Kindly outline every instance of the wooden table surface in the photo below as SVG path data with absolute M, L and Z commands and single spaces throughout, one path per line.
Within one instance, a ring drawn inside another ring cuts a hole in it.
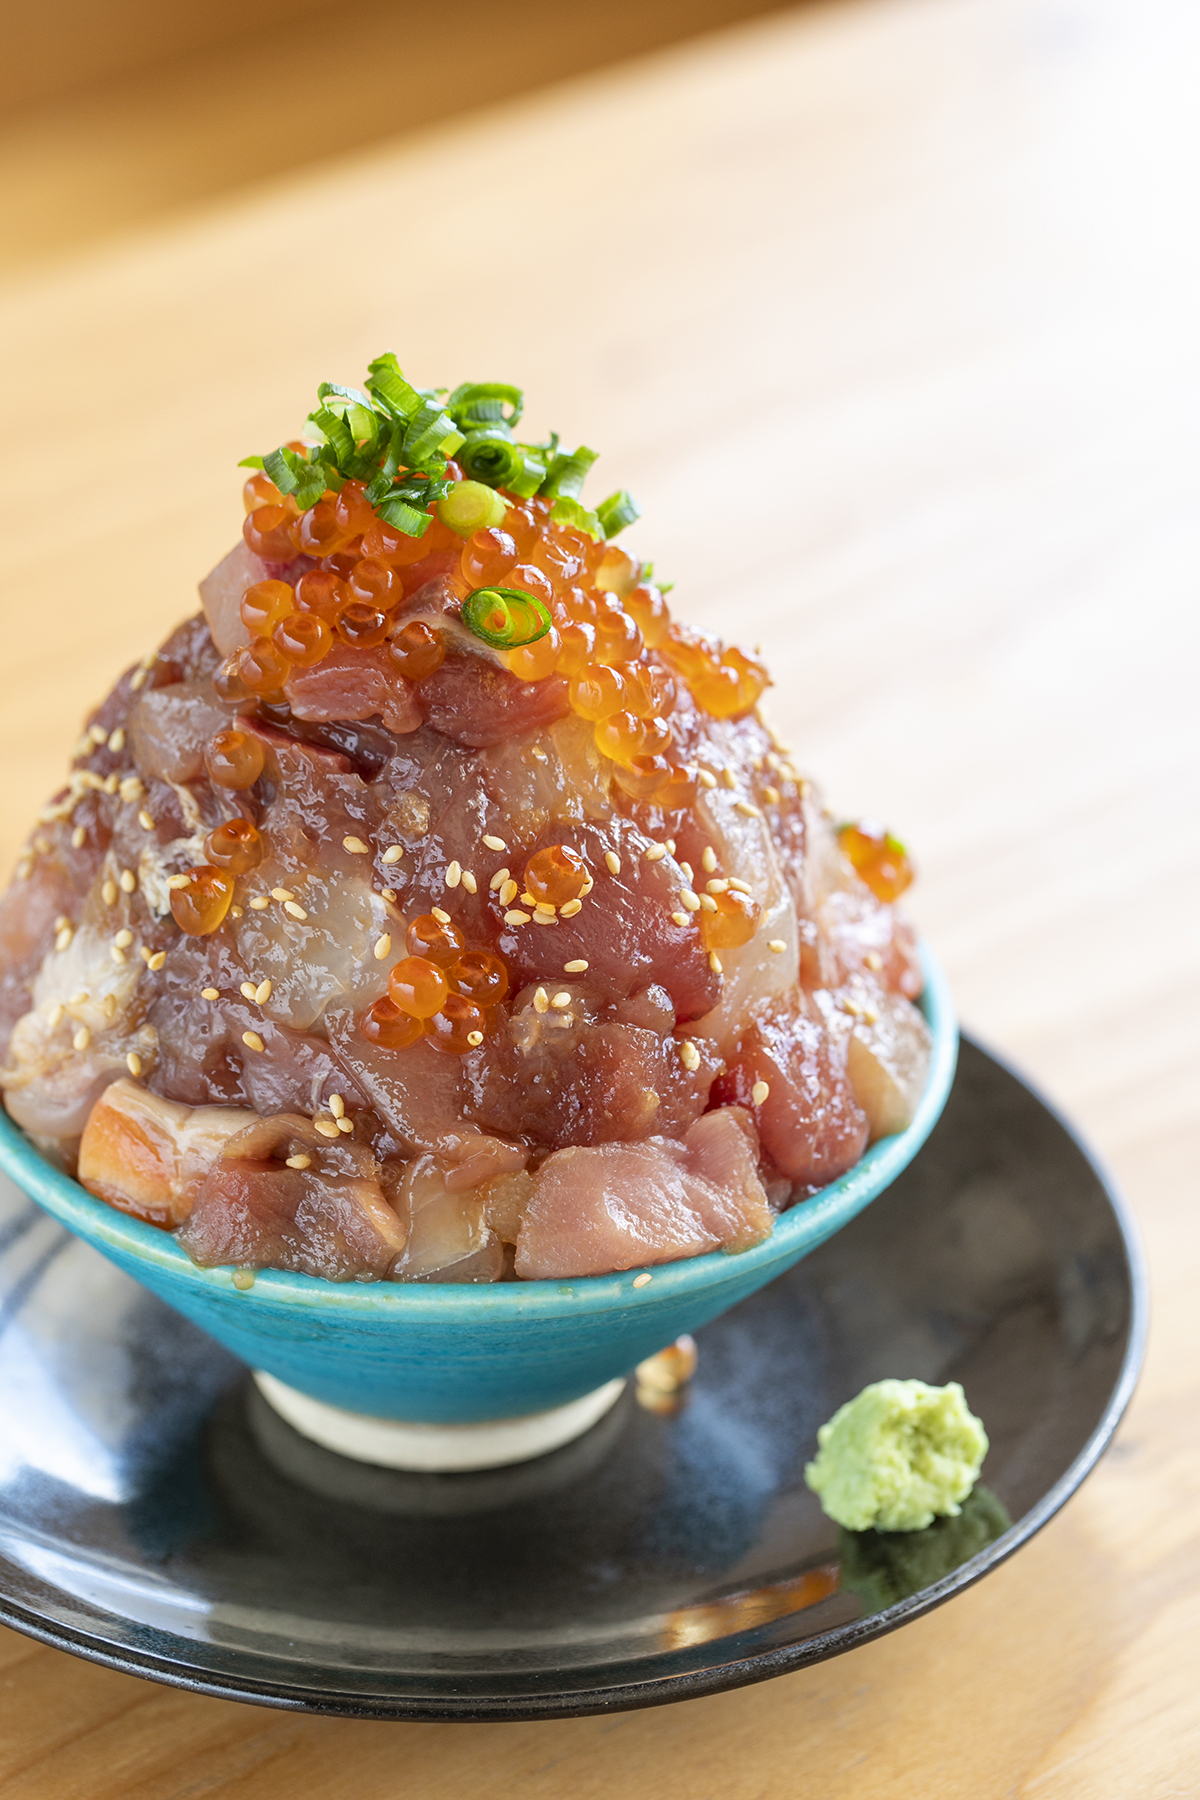
M 1197 641 L 1200 587 L 1200 268 L 1195 247 L 1200 14 L 1190 0 L 870 0 L 774 18 L 428 132 L 11 280 L 0 292 L 5 374 L 1 847 L 8 859 L 62 767 L 85 705 L 190 606 L 194 584 L 238 529 L 238 457 L 297 428 L 317 378 L 357 379 L 369 354 L 391 345 L 420 379 L 515 378 L 528 389 L 531 420 L 603 448 L 598 481 L 631 486 L 647 513 L 631 538 L 675 581 L 678 610 L 770 648 L 773 717 L 840 807 L 878 811 L 909 839 L 922 869 L 913 909 L 950 970 L 967 1024 L 1024 1064 L 1078 1120 L 1132 1194 L 1152 1261 L 1155 1323 L 1144 1382 L 1112 1452 L 1065 1512 L 1010 1564 L 936 1614 L 839 1660 L 757 1687 L 664 1710 L 531 1726 L 405 1726 L 298 1717 L 177 1693 L 0 1634 L 0 1789 L 6 1800 L 384 1800 L 472 1793 L 493 1800 L 957 1796 L 1123 1799 L 1200 1793 L 1200 1398 L 1196 1101 L 1200 1060 Z M 317 96 L 297 109 L 296 130 L 318 129 Z

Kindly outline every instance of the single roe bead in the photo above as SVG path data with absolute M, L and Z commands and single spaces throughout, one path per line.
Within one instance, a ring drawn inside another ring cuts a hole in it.
M 323 499 L 300 516 L 296 531 L 296 539 L 301 550 L 311 556 L 318 558 L 330 555 L 339 550 L 347 540 L 346 532 L 339 522 L 334 505 Z
M 571 681 L 569 691 L 569 703 L 578 716 L 596 722 L 624 709 L 624 680 L 616 671 L 597 662 L 585 665 Z
M 655 796 L 671 776 L 672 769 L 666 758 L 657 754 L 641 754 L 634 756 L 627 764 L 617 763 L 614 772 L 616 784 L 633 799 L 649 799 Z
M 652 584 L 644 584 L 637 587 L 624 598 L 624 610 L 636 621 L 646 645 L 653 648 L 662 642 L 670 624 L 670 614 L 660 589 Z
M 418 916 L 409 926 L 406 935 L 406 947 L 412 957 L 422 958 L 441 968 L 448 968 L 459 958 L 465 947 L 465 939 L 457 927 L 451 922 L 439 920 L 432 913 Z
M 187 887 L 170 889 L 170 909 L 177 925 L 188 935 L 203 936 L 216 931 L 224 921 L 233 897 L 235 883 L 232 872 L 212 866 L 204 866 L 190 872 L 191 878 Z
M 864 882 L 879 899 L 889 904 L 895 900 L 910 886 L 914 876 L 914 869 L 903 845 L 875 821 L 863 820 L 855 824 L 842 825 L 838 831 L 839 845 Z
M 531 644 L 519 647 L 508 653 L 508 666 L 511 672 L 523 681 L 540 681 L 555 673 L 561 649 L 561 640 L 556 629 L 552 625 L 550 630 Z
M 241 817 L 226 821 L 212 831 L 206 839 L 205 850 L 211 864 L 237 875 L 243 874 L 261 864 L 265 851 L 265 844 L 261 834 L 251 820 Z
M 334 516 L 343 536 L 348 541 L 369 529 L 375 521 L 375 514 L 367 498 L 364 484 L 355 480 L 347 480 L 343 484 L 334 503 Z
M 449 984 L 441 968 L 426 957 L 411 955 L 394 964 L 389 976 L 389 995 L 396 1007 L 417 1019 L 428 1019 L 441 1008 L 449 993 Z
M 385 1049 L 397 1050 L 406 1048 L 421 1039 L 424 1034 L 423 1020 L 398 1008 L 386 995 L 374 1002 L 364 1013 L 360 1021 L 360 1032 L 364 1039 Z
M 271 640 L 292 665 L 301 668 L 310 667 L 321 661 L 331 648 L 333 640 L 330 628 L 324 619 L 313 613 L 293 612 L 276 627 Z
M 554 597 L 554 590 L 552 584 L 542 570 L 531 563 L 525 562 L 518 564 L 507 573 L 501 585 L 533 596 L 549 607 Z
M 713 897 L 716 911 L 702 911 L 699 917 L 702 936 L 706 947 L 712 950 L 739 947 L 749 942 L 756 932 L 762 916 L 762 909 L 755 899 L 736 890 L 730 889 Z
M 436 671 L 445 659 L 445 647 L 438 633 L 424 621 L 414 620 L 404 625 L 390 640 L 388 653 L 393 664 L 406 679 L 419 682 Z
M 365 557 L 354 562 L 348 572 L 348 585 L 353 599 L 386 612 L 397 605 L 403 594 L 402 582 L 394 569 L 379 557 Z
M 299 610 L 313 613 L 322 618 L 332 627 L 352 600 L 346 584 L 331 570 L 314 567 L 301 576 L 296 589 L 296 605 Z
M 524 876 L 525 888 L 535 902 L 545 902 L 558 907 L 578 897 L 587 884 L 588 874 L 586 863 L 576 851 L 565 845 L 556 845 L 539 850 L 526 864 Z
M 485 951 L 471 950 L 463 953 L 449 968 L 449 979 L 455 991 L 485 1007 L 493 1006 L 503 999 L 509 988 L 508 968 L 501 958 Z
M 204 759 L 207 773 L 214 784 L 228 789 L 241 790 L 251 787 L 262 773 L 265 762 L 265 745 L 256 735 L 236 728 L 217 733 L 206 746 Z
M 291 531 L 296 517 L 282 505 L 266 505 L 258 508 L 246 516 L 243 525 L 243 536 L 249 550 L 267 562 L 290 562 L 296 553 Z
M 472 1046 L 469 1040 L 471 1035 L 485 1032 L 487 1025 L 486 1015 L 482 1008 L 466 997 L 457 993 L 450 993 L 437 1013 L 427 1019 L 425 1028 L 426 1040 L 432 1048 L 449 1054 L 464 1055 Z
M 597 747 L 602 753 L 618 763 L 627 763 L 644 749 L 645 727 L 642 721 L 629 711 L 623 710 L 610 715 L 595 725 L 594 734 Z
M 609 665 L 635 659 L 643 649 L 642 636 L 633 618 L 615 602 L 610 601 L 598 608 L 596 620 L 596 660 Z
M 278 624 L 293 611 L 295 603 L 294 591 L 288 583 L 276 580 L 267 580 L 253 584 L 245 590 L 240 605 L 240 613 L 243 622 L 254 636 L 270 636 Z
M 579 673 L 585 665 L 593 660 L 595 636 L 593 627 L 586 623 L 572 623 L 559 626 L 560 648 L 556 671 L 569 677 Z
M 666 777 L 653 794 L 654 803 L 665 811 L 676 811 L 690 807 L 695 801 L 698 790 L 698 781 L 694 770 L 677 763 L 670 763 Z
M 360 649 L 372 648 L 382 642 L 387 635 L 390 623 L 388 615 L 374 606 L 357 600 L 350 602 L 340 614 L 336 624 L 337 635 L 343 642 Z
M 260 471 L 251 475 L 243 485 L 243 500 L 245 512 L 248 514 L 265 506 L 283 506 L 283 497 L 277 487 L 264 472 Z
M 259 695 L 276 694 L 287 680 L 292 665 L 271 639 L 257 638 L 239 652 L 237 660 L 237 674 L 250 693 Z
M 624 551 L 612 544 L 604 549 L 594 576 L 594 584 L 598 590 L 614 593 L 621 597 L 629 593 L 637 585 L 638 565 Z

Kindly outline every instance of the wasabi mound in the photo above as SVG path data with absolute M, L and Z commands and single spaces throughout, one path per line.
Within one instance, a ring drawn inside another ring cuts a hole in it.
M 848 1530 L 918 1531 L 928 1527 L 936 1516 L 957 1516 L 979 1473 L 989 1444 L 981 1421 L 970 1412 L 960 1383 L 935 1388 L 917 1380 L 886 1379 L 869 1385 L 855 1399 L 843 1405 L 818 1432 L 818 1457 L 805 1468 L 806 1483 L 819 1497 L 825 1513 Z

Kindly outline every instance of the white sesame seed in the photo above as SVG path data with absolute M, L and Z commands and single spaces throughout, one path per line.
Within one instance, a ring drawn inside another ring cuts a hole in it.
M 271 890 L 271 897 L 278 902 L 285 903 L 294 899 L 294 895 L 292 891 L 282 887 L 276 887 Z
M 167 886 L 173 891 L 179 891 L 191 885 L 193 878 L 191 874 L 184 874 L 180 873 L 168 877 Z M 109 883 L 106 886 L 105 898 L 107 899 L 107 887 L 114 886 L 113 901 L 116 899 L 115 884 Z
M 337 1128 L 339 1132 L 348 1135 L 353 1133 L 354 1128 L 354 1124 L 353 1120 L 347 1117 L 342 1117 L 337 1120 Z
M 90 1046 L 91 1034 L 88 1026 L 81 1026 L 74 1034 L 72 1039 L 73 1047 L 76 1052 L 84 1052 Z
M 544 926 L 554 926 L 557 922 L 557 918 L 550 914 L 539 911 L 534 913 L 532 922 Z
M 571 1005 L 571 996 L 569 992 L 562 991 L 552 996 L 551 1005 L 555 1010 L 564 1010 Z
M 575 959 L 564 964 L 564 972 L 570 974 L 585 973 L 589 966 L 587 960 L 583 959 Z
M 467 870 L 463 870 L 461 878 L 462 886 L 469 894 L 474 895 L 477 891 L 477 880 L 473 872 Z
M 343 1097 L 338 1093 L 329 1095 L 328 1108 L 335 1120 L 345 1117 L 345 1105 Z
M 685 860 L 680 862 L 679 866 L 682 873 L 689 886 L 695 886 L 695 882 L 694 871 L 690 863 Z
M 683 889 L 680 894 L 681 905 L 689 912 L 695 912 L 700 910 L 700 898 L 690 889 Z
M 101 891 L 102 899 L 106 905 L 110 906 L 116 903 L 118 892 L 116 883 L 109 879 L 104 882 Z M 187 877 L 170 877 L 168 881 L 168 887 L 187 884 Z
M 442 909 L 434 906 L 431 910 L 431 915 L 440 923 L 444 925 L 451 922 L 450 915 Z
M 722 878 L 710 879 L 706 884 L 706 891 L 710 894 L 716 895 L 724 892 L 728 890 L 730 886 L 729 880 Z
M 710 969 L 713 973 L 720 974 L 723 972 L 723 966 L 719 957 L 715 951 L 710 951 L 708 958 Z
M 671 914 L 671 918 L 676 925 L 682 927 L 687 924 L 689 915 L 683 911 L 676 911 Z
M 508 909 L 504 915 L 504 924 L 511 926 L 517 926 L 530 922 L 530 914 L 516 909 Z
M 143 686 L 147 678 L 147 670 L 140 668 L 135 671 L 130 680 L 130 687 L 132 691 L 139 691 Z
M 878 1013 L 871 1006 L 863 1005 L 861 1015 L 864 1023 L 869 1026 L 877 1024 L 879 1019 Z
M 86 829 L 81 825 L 75 827 L 71 835 L 71 843 L 74 848 L 81 848 L 86 841 Z
M 270 998 L 273 988 L 271 978 L 266 978 L 260 982 L 254 992 L 253 997 L 256 1003 L 261 1006 Z
M 703 869 L 707 872 L 711 873 L 717 866 L 717 859 L 714 851 L 711 846 L 706 846 L 701 859 Z
M 781 797 L 780 791 L 772 785 L 766 785 L 763 791 L 765 800 L 771 805 L 779 804 Z
M 699 905 L 702 910 L 715 913 L 718 909 L 716 900 L 710 895 L 706 893 L 699 896 Z
M 270 900 L 268 896 L 261 895 L 250 898 L 249 905 L 251 910 L 260 911 L 266 910 L 270 904 Z
M 142 1072 L 142 1061 L 140 1056 L 135 1052 L 129 1052 L 126 1058 L 126 1065 L 131 1075 L 136 1078 L 140 1076 Z
M 700 1057 L 699 1052 L 695 1044 L 689 1040 L 685 1040 L 680 1044 L 679 1055 L 684 1067 L 690 1071 L 694 1071 L 700 1066 Z
M 111 1023 L 116 1017 L 118 1010 L 118 1002 L 115 993 L 110 992 L 104 996 L 103 1009 L 107 1021 Z
M 89 729 L 88 735 L 93 743 L 98 746 L 102 744 L 106 743 L 108 734 L 104 727 L 94 723 Z
M 878 972 L 883 967 L 883 960 L 880 954 L 876 951 L 870 951 L 865 954 L 864 959 L 865 965 L 873 971 Z
M 118 948 L 125 949 L 132 945 L 133 941 L 133 934 L 131 930 L 127 928 L 123 928 L 114 936 L 114 943 Z
M 147 968 L 153 972 L 157 972 L 162 969 L 165 964 L 166 958 L 166 952 L 161 950 L 148 957 Z
M 314 1122 L 315 1129 L 324 1137 L 332 1139 L 339 1135 L 338 1125 L 333 1119 L 317 1118 Z
M 390 953 L 392 946 L 392 939 L 390 933 L 383 933 L 377 939 L 374 945 L 373 952 L 375 960 L 384 960 Z
M 298 1153 L 286 1159 L 286 1166 L 293 1169 L 302 1170 L 311 1167 L 311 1157 L 303 1153 Z
M 343 847 L 348 853 L 356 855 L 364 855 L 369 854 L 369 847 L 360 837 L 353 835 L 347 835 L 343 837 Z
M 539 901 L 535 903 L 535 913 L 540 914 L 548 914 L 553 916 L 557 914 L 557 907 L 552 903 L 545 901 Z
M 499 837 L 492 834 L 485 834 L 482 839 L 483 844 L 491 851 L 505 853 L 508 847 L 505 841 Z
M 605 862 L 609 872 L 615 875 L 619 874 L 621 870 L 621 858 L 614 852 L 610 850 L 605 853 Z
M 110 946 L 110 958 L 116 964 L 123 964 L 126 960 L 125 951 L 115 943 Z
M 764 1079 L 754 1082 L 751 1092 L 752 1101 L 757 1106 L 761 1106 L 768 1098 L 770 1090 L 769 1085 Z
M 145 791 L 143 784 L 137 775 L 129 775 L 122 779 L 119 785 L 118 792 L 120 799 L 127 804 L 134 804 L 141 799 Z
M 119 880 L 120 889 L 128 895 L 135 892 L 137 885 L 137 880 L 132 870 L 126 868 L 121 873 Z
M 236 920 L 241 918 L 244 914 L 244 910 L 238 903 L 230 906 L 230 917 Z
M 589 870 L 585 878 L 585 884 L 580 890 L 579 899 L 584 899 L 591 893 L 594 887 L 594 880 Z
M 559 916 L 563 918 L 573 917 L 582 910 L 582 899 L 576 898 L 564 903 L 559 909 Z
M 634 1278 L 632 1285 L 635 1289 L 639 1289 L 649 1284 L 652 1280 L 652 1275 L 648 1272 L 643 1272 Z
M 730 877 L 728 883 L 729 888 L 734 891 L 740 892 L 748 896 L 752 894 L 752 890 L 749 884 L 738 878 L 734 877 Z
M 747 818 L 759 818 L 761 814 L 758 808 L 744 799 L 739 799 L 734 806 L 734 810 Z
M 65 951 L 71 944 L 74 934 L 71 925 L 65 925 L 58 931 L 55 941 L 55 949 L 59 952 Z
M 531 749 L 530 753 L 534 759 L 542 763 L 548 762 L 548 758 L 546 753 L 539 745 L 534 745 Z
M 461 865 L 457 860 L 453 860 L 446 869 L 444 878 L 446 887 L 450 889 L 458 888 L 462 875 Z
M 65 1006 L 60 1002 L 55 1002 L 47 1014 L 47 1021 L 51 1029 L 55 1029 L 60 1024 L 65 1013 Z
M 403 848 L 399 845 L 390 845 L 383 853 L 381 859 L 382 863 L 389 866 L 393 865 L 401 860 L 404 854 Z
M 503 906 L 508 906 L 517 897 L 519 890 L 517 882 L 509 878 L 502 884 L 498 895 L 499 903 Z
M 391 889 L 385 889 L 380 891 L 380 898 L 388 905 L 394 907 L 398 904 L 396 895 Z
M 119 783 L 119 778 L 118 773 L 114 772 L 104 779 L 102 786 L 102 791 L 108 795 L 115 795 L 118 789 Z
M 302 922 L 307 920 L 308 914 L 304 908 L 294 901 L 283 902 L 283 910 L 292 918 Z
M 543 1014 L 549 1010 L 549 998 L 544 987 L 539 986 L 536 990 L 533 999 L 533 1005 L 536 1012 Z
M 85 1004 L 90 998 L 88 990 L 80 990 L 70 996 L 68 1003 L 73 1006 Z
M 219 998 L 219 991 L 216 987 L 209 986 L 201 989 L 201 997 L 210 1001 Z
M 54 923 L 54 930 L 59 931 L 71 923 L 66 914 L 60 914 L 56 916 Z
M 472 1047 L 478 1047 L 483 1041 L 483 1032 L 475 1030 L 467 1034 L 467 1043 Z
M 779 939 L 774 939 L 769 941 L 768 946 L 769 950 L 773 953 L 779 954 L 785 952 L 787 946 L 785 940 Z
M 666 847 L 672 856 L 674 856 L 676 852 L 676 840 L 673 838 L 668 838 L 666 841 Z
M 155 829 L 155 822 L 152 816 L 147 809 L 143 808 L 138 811 L 138 821 L 142 828 L 148 831 Z
M 731 790 L 736 788 L 736 778 L 734 772 L 730 766 L 726 765 L 720 772 L 720 781 L 723 786 Z
M 506 866 L 496 872 L 491 878 L 489 884 L 489 890 L 494 891 L 501 889 L 510 879 L 510 870 Z
M 523 904 L 531 908 L 536 907 L 536 902 L 533 896 L 528 892 L 523 892 L 520 897 Z
M 667 853 L 666 844 L 654 843 L 644 853 L 644 860 L 653 862 L 663 859 Z
M 253 1031 L 247 1031 L 242 1033 L 242 1042 L 250 1049 L 256 1052 L 262 1052 L 265 1047 L 264 1042 L 260 1035 Z

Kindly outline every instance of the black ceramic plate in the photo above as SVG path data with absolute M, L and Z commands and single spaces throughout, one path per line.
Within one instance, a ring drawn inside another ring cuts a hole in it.
M 1060 1507 L 1100 1456 L 1133 1389 L 1144 1333 L 1144 1282 L 1126 1218 L 1103 1177 L 1060 1120 L 1008 1070 L 967 1042 L 950 1102 L 930 1141 L 894 1187 L 824 1247 L 701 1333 L 698 1373 L 682 1407 L 667 1415 L 644 1409 L 631 1393 L 584 1440 L 529 1465 L 488 1474 L 414 1477 L 361 1467 L 307 1444 L 271 1413 L 226 1353 L 5 1185 L 0 1190 L 0 1618 L 44 1641 L 129 1672 L 235 1699 L 354 1716 L 451 1720 L 550 1717 L 668 1702 L 765 1678 L 843 1651 L 929 1610 L 997 1565 Z M 818 1424 L 869 1381 L 888 1375 L 961 1382 L 992 1439 L 982 1483 L 961 1515 L 917 1534 L 838 1533 L 802 1482 Z

